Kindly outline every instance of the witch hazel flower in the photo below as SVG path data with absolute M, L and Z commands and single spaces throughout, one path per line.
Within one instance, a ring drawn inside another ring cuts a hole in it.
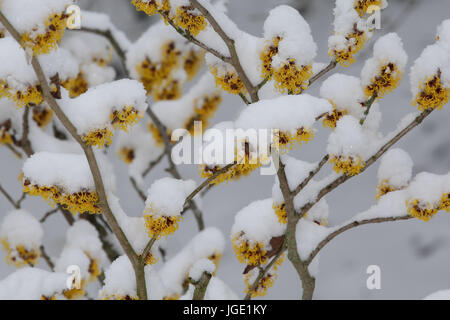
M 0 227 L 0 241 L 7 254 L 6 257 L 7 264 L 12 263 L 15 267 L 32 266 L 36 265 L 40 256 L 40 245 L 41 247 L 44 232 L 39 221 L 28 212 L 24 210 L 12 210 L 4 218 Z
M 235 217 L 235 221 L 231 230 L 231 235 L 233 247 L 237 258 L 241 263 L 245 263 L 251 266 L 256 266 L 264 264 L 268 261 L 270 250 L 273 249 L 271 243 L 272 238 L 279 237 L 284 234 L 285 229 L 285 225 L 280 223 L 272 208 L 272 198 L 253 202 L 249 205 L 238 212 Z
M 213 75 L 215 80 L 216 86 L 231 94 L 246 94 L 247 90 L 243 82 L 240 78 L 235 69 L 232 65 L 226 63 L 214 56 L 210 54 L 206 54 L 206 62 L 212 75 Z
M 61 101 L 61 107 L 75 126 L 82 139 L 86 144 L 96 146 L 101 148 L 112 143 L 113 129 L 126 131 L 138 122 L 144 116 L 144 112 L 147 107 L 145 90 L 142 85 L 136 80 L 123 79 L 91 88 L 85 93 L 74 99 L 69 99 L 68 94 L 62 90 L 63 98 Z
M 23 191 L 33 196 L 40 196 L 51 205 L 59 204 L 65 209 L 74 214 L 87 212 L 92 213 L 101 213 L 98 197 L 88 163 L 84 155 L 43 152 L 37 152 L 25 161 L 22 169 L 23 173 L 22 184 L 23 182 Z M 114 187 L 114 177 L 108 164 L 103 160 L 101 167 L 106 187 L 110 189 Z M 66 169 L 71 167 L 71 171 Z
M 0 98 L 0 108 L 2 111 L 0 114 L 0 145 L 8 145 L 13 143 L 19 140 L 22 130 L 22 115 L 20 111 L 19 113 L 15 104 L 9 100 L 5 98 Z
M 334 31 L 333 35 L 329 37 L 328 41 L 329 55 L 333 57 L 340 65 L 346 67 L 355 62 L 355 54 L 361 50 L 366 42 L 370 39 L 374 31 L 368 27 L 364 18 L 366 16 L 367 10 L 371 5 L 377 5 L 381 9 L 387 8 L 387 0 L 374 1 L 356 0 L 337 0 L 334 12 L 335 19 L 333 23 L 334 27 Z
M 364 92 L 361 85 L 361 80 L 356 77 L 337 73 L 325 79 L 320 89 L 320 96 L 323 98 L 328 100 L 333 106 L 333 111 L 325 115 L 323 119 L 323 126 L 334 129 L 338 120 L 342 118 L 345 115 L 351 115 L 359 119 L 363 117 L 364 110 L 362 105 L 366 99 Z
M 199 34 L 199 32 L 205 29 L 207 25 L 205 17 L 196 9 L 192 6 L 189 0 L 132 0 L 132 3 L 138 11 L 143 11 L 150 16 L 159 12 L 165 15 L 164 19 L 168 18 L 177 26 L 185 30 L 195 36 Z
M 341 173 L 353 176 L 358 174 L 365 165 L 363 160 L 366 152 L 367 143 L 367 139 L 358 120 L 352 116 L 348 115 L 341 118 L 337 123 L 336 129 L 330 134 L 328 141 L 327 151 L 330 156 L 329 162 L 333 164 L 333 168 L 337 173 Z
M 447 43 L 443 40 L 439 40 L 438 43 L 427 46 L 411 68 L 410 75 L 410 82 L 413 99 L 411 103 L 413 106 L 417 106 L 419 110 L 440 109 L 449 102 L 450 90 L 450 56 L 448 46 L 447 48 L 441 43 Z
M 282 93 L 287 92 L 291 94 L 298 94 L 308 87 L 307 80 L 313 75 L 312 68 L 313 61 L 317 53 L 317 46 L 312 37 L 310 28 L 308 24 L 300 14 L 293 7 L 282 5 L 271 10 L 264 24 L 264 37 L 266 44 L 263 50 L 260 54 L 260 58 L 262 62 L 262 76 L 267 79 L 274 79 L 276 88 Z
M 402 41 L 396 33 L 390 33 L 377 40 L 374 46 L 374 53 L 373 57 L 367 60 L 361 72 L 362 85 L 367 98 L 371 98 L 374 94 L 378 98 L 382 98 L 397 87 L 403 76 L 408 57 L 404 50 Z
M 408 195 L 406 201 L 406 205 L 408 214 L 423 221 L 428 221 L 442 209 L 448 211 L 448 193 L 450 192 L 449 185 L 450 185 L 449 181 L 450 175 L 448 174 L 442 176 L 425 172 L 417 174 L 408 189 Z
M 154 237 L 159 238 L 162 236 L 168 236 L 177 230 L 181 218 L 181 213 L 183 210 L 186 197 L 194 190 L 196 185 L 193 180 L 186 180 L 186 181 L 170 178 L 164 178 L 156 181 L 152 184 L 148 191 L 148 196 L 146 200 L 144 215 L 145 224 L 149 237 Z
M 390 192 L 405 189 L 409 185 L 412 175 L 413 162 L 408 153 L 401 149 L 395 148 L 389 150 L 381 159 L 377 175 L 378 179 L 378 184 L 376 190 L 376 199 L 379 200 L 379 198 Z
M 23 46 L 31 50 L 34 55 L 46 54 L 55 49 L 57 45 L 64 33 L 67 23 L 68 16 L 65 12 L 67 7 L 76 1 L 70 0 L 44 0 L 40 1 L 28 0 L 3 0 L 0 7 L 6 17 L 21 35 L 21 41 Z

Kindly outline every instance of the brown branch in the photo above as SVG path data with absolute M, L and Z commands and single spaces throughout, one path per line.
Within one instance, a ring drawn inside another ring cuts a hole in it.
M 21 147 L 28 157 L 30 157 L 34 152 L 31 146 L 31 144 L 28 138 L 29 132 L 29 108 L 31 107 L 25 107 L 25 110 L 23 114 L 22 128 L 23 134 L 22 132 L 22 137 L 20 143 Z
M 39 220 L 40 223 L 44 223 L 47 219 L 49 217 L 55 213 L 59 211 L 59 208 L 55 208 L 55 209 L 50 210 L 45 213 L 43 217 Z
M 364 171 L 374 163 L 392 146 L 397 142 L 410 131 L 421 123 L 434 109 L 429 109 L 420 113 L 408 126 L 403 129 L 398 133 L 390 140 L 381 147 L 375 154 L 365 161 L 365 166 L 361 169 L 360 173 L 364 172 Z M 300 216 L 302 216 L 310 209 L 321 199 L 327 194 L 333 190 L 346 181 L 353 177 L 345 174 L 340 176 L 319 191 L 317 198 L 313 201 L 306 204 L 301 208 L 300 212 Z
M 404 220 L 408 220 L 414 217 L 407 215 L 406 215 L 407 216 L 393 217 L 378 218 L 359 220 L 361 221 L 354 221 L 343 226 L 339 228 L 335 231 L 329 234 L 326 238 L 321 241 L 318 245 L 311 253 L 306 261 L 308 266 L 319 252 L 324 247 L 333 239 L 339 235 L 350 229 L 360 226 L 368 224 L 397 221 Z
M 140 263 L 144 264 L 147 256 L 157 239 L 156 240 L 156 236 L 153 236 L 149 241 L 143 251 L 141 255 L 140 256 Z
M 4 188 L 0 185 L 0 191 L 11 204 L 15 209 L 20 209 L 20 205 L 14 200 Z
M 54 264 L 51 259 L 46 252 L 45 248 L 42 244 L 40 247 L 40 249 L 41 255 L 44 259 L 51 270 L 52 271 L 54 271 Z
M 329 155 L 325 155 L 321 160 L 315 169 L 310 172 L 308 177 L 299 184 L 293 192 L 292 191 L 293 196 L 295 196 L 303 190 L 303 189 L 312 179 L 322 168 L 327 162 L 329 158 Z
M 337 62 L 338 61 L 332 60 L 327 66 L 315 75 L 309 79 L 308 86 L 308 87 L 310 86 L 320 78 L 327 73 L 333 69 L 337 66 Z
M 221 27 L 209 11 L 204 7 L 196 0 L 191 0 L 192 6 L 200 11 L 206 18 L 214 30 L 222 39 L 225 43 L 229 51 L 231 58 L 231 63 L 235 69 L 239 77 L 245 86 L 250 95 L 252 102 L 255 102 L 259 100 L 258 96 L 258 92 L 257 88 L 253 85 L 247 76 L 240 62 L 235 46 L 235 40 L 229 37 L 226 33 Z
M 366 109 L 364 112 L 363 118 L 360 120 L 360 124 L 363 125 L 365 121 L 366 120 L 372 106 L 376 99 L 378 95 L 377 91 L 376 93 L 375 91 L 370 98 L 365 102 L 363 104 L 364 107 L 366 107 Z
M 145 202 L 147 197 L 146 196 L 144 192 L 138 187 L 136 182 L 134 178 L 132 177 L 130 177 L 130 181 L 137 194 L 138 194 L 141 199 Z
M 189 41 L 195 44 L 201 48 L 212 54 L 221 60 L 227 63 L 231 63 L 231 58 L 226 56 L 222 54 L 216 50 L 210 47 L 204 43 L 198 40 L 193 36 L 186 30 L 184 30 L 176 25 L 173 21 L 167 14 L 162 11 L 158 11 L 161 16 L 182 36 Z
M 79 28 L 81 29 L 71 29 L 75 31 L 87 32 L 99 35 L 104 37 L 109 41 L 119 57 L 121 62 L 122 67 L 126 77 L 129 77 L 128 68 L 127 70 L 126 64 L 126 60 L 125 49 L 121 48 L 117 40 L 109 29 L 105 31 L 103 30 L 96 29 L 84 27 Z
M 152 169 L 163 159 L 165 154 L 164 153 L 160 153 L 162 154 L 155 160 L 149 163 L 149 165 L 145 171 L 144 171 L 142 175 L 143 177 L 147 176 Z
M 204 271 L 200 279 L 196 282 L 191 279 L 190 278 L 190 282 L 195 286 L 195 289 L 193 295 L 193 300 L 203 300 L 205 296 L 207 289 L 209 283 L 212 277 L 211 273 Z
M 18 151 L 10 144 L 6 144 L 5 146 L 17 157 L 20 159 L 22 159 L 22 154 Z
M 49 85 L 41 66 L 37 58 L 33 55 L 32 62 L 32 66 L 37 76 L 44 99 L 67 130 L 71 135 L 79 144 L 83 150 L 87 159 L 94 181 L 96 191 L 99 197 L 100 205 L 102 212 L 105 216 L 107 221 L 120 243 L 123 249 L 127 255 L 135 270 L 137 286 L 137 293 L 140 299 L 147 299 L 145 276 L 143 268 L 140 268 L 138 257 L 135 252 L 117 221 L 109 206 L 107 197 L 102 178 L 95 155 L 91 147 L 85 144 L 77 133 L 75 126 L 71 122 L 64 113 L 52 95 Z M 19 44 L 21 44 L 21 36 L 0 10 L 0 21 L 3 25 Z

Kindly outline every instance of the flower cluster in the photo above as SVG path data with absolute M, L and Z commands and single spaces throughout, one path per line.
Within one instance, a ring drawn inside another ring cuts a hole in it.
M 8 264 L 11 263 L 16 267 L 33 266 L 37 264 L 40 256 L 40 245 L 42 244 L 43 232 L 42 228 L 38 220 L 34 218 L 31 214 L 23 210 L 14 210 L 6 215 L 0 227 L 0 242 L 7 254 L 5 259 Z
M 147 208 L 144 214 L 145 225 L 148 233 L 150 237 L 156 236 L 154 237 L 159 238 L 162 236 L 167 236 L 175 232 L 178 228 L 178 223 L 182 220 L 182 216 L 167 216 L 159 214 L 153 210 L 151 206 Z
M 286 153 L 287 151 L 292 150 L 297 143 L 299 146 L 303 143 L 307 143 L 314 138 L 314 131 L 310 129 L 304 128 L 303 127 L 296 130 L 286 131 L 278 131 L 275 135 L 274 139 L 273 146 L 282 153 Z
M 329 162 L 333 164 L 333 168 L 337 173 L 341 173 L 352 176 L 359 174 L 362 168 L 364 168 L 365 164 L 363 160 L 360 156 L 355 157 L 353 156 L 349 156 L 335 155 L 330 158 Z
M 242 232 L 235 235 L 232 239 L 233 248 L 237 258 L 240 263 L 246 263 L 252 266 L 257 266 L 266 263 L 268 258 L 266 245 L 262 242 L 252 241 L 246 238 L 245 233 Z
M 40 196 L 47 201 L 49 205 L 54 206 L 57 204 L 62 205 L 64 209 L 68 210 L 74 214 L 88 212 L 92 214 L 101 212 L 99 205 L 99 199 L 97 193 L 92 190 L 82 190 L 78 192 L 69 194 L 65 193 L 64 189 L 57 186 L 43 186 L 36 184 L 32 184 L 30 180 L 24 177 L 23 182 L 23 192 L 27 193 L 32 196 Z
M 265 296 L 268 289 L 273 286 L 274 283 L 277 278 L 277 272 L 279 268 L 286 258 L 286 254 L 282 254 L 273 264 L 273 266 L 268 271 L 261 279 L 258 283 L 256 287 L 252 291 L 252 286 L 257 277 L 259 273 L 259 269 L 252 269 L 251 271 L 244 275 L 244 282 L 246 286 L 245 292 L 250 294 L 252 298 L 261 297 Z
M 361 72 L 363 86 L 367 98 L 371 97 L 374 95 L 379 98 L 383 98 L 385 94 L 390 92 L 395 89 L 402 78 L 407 61 L 408 58 L 406 52 L 404 51 L 402 41 L 396 33 L 390 33 L 378 39 L 374 46 L 374 53 L 373 57 L 367 60 Z
M 223 90 L 232 94 L 242 94 L 246 93 L 246 88 L 244 84 L 237 74 L 235 70 L 231 65 L 224 63 L 218 62 L 217 64 L 209 66 L 210 70 L 214 77 L 217 86 L 223 89 Z
M 380 10 L 383 4 L 383 0 L 357 0 L 354 6 L 354 8 L 358 13 L 360 17 L 364 17 L 367 13 L 368 15 L 368 10 L 371 6 L 375 6 L 379 8 Z
M 39 105 L 41 106 L 36 106 L 31 109 L 32 111 L 32 118 L 35 122 L 40 128 L 45 128 L 51 121 L 53 117 L 53 112 L 50 108 L 45 105 Z
M 450 87 L 446 87 L 442 82 L 441 77 L 442 73 L 439 69 L 436 74 L 427 79 L 424 83 L 420 83 L 419 92 L 413 100 L 411 105 L 417 106 L 419 110 L 423 111 L 429 109 L 441 109 L 444 105 L 448 103 L 449 98 L 450 94 Z

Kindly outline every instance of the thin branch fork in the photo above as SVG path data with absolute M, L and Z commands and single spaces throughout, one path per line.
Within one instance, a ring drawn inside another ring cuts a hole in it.
M 147 295 L 144 270 L 140 267 L 138 257 L 117 221 L 109 206 L 106 193 L 101 175 L 95 155 L 91 147 L 86 145 L 78 134 L 75 127 L 64 113 L 52 95 L 49 85 L 37 57 L 33 56 L 32 61 L 32 65 L 40 84 L 43 96 L 45 100 L 66 129 L 78 143 L 84 151 L 86 157 L 94 180 L 96 191 L 99 197 L 101 209 L 118 240 L 133 266 L 136 274 L 137 289 L 137 293 L 140 299 L 147 299 Z M 21 44 L 21 36 L 0 10 L 0 21 L 3 25 L 19 44 Z
M 259 100 L 258 96 L 258 92 L 257 88 L 253 85 L 247 76 L 241 64 L 235 47 L 235 43 L 234 39 L 230 38 L 218 23 L 209 11 L 198 2 L 198 0 L 191 0 L 192 6 L 200 11 L 206 18 L 211 25 L 214 30 L 222 39 L 225 43 L 229 51 L 231 58 L 231 63 L 235 69 L 250 95 L 252 102 L 256 102 Z

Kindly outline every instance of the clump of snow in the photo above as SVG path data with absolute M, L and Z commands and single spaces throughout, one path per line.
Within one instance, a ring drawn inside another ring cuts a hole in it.
M 250 129 L 278 129 L 281 131 L 295 130 L 300 128 L 311 129 L 318 116 L 324 113 L 331 112 L 332 106 L 327 100 L 319 98 L 306 94 L 294 95 L 284 96 L 269 100 L 263 100 L 252 104 L 242 111 L 235 123 L 235 128 Z
M 42 243 L 44 232 L 40 222 L 26 210 L 21 209 L 19 210 L 12 210 L 5 216 L 0 227 L 0 238 L 5 239 L 11 247 L 15 248 L 20 245 L 24 246 L 27 250 L 35 250 L 39 248 Z
M 36 184 L 40 186 L 56 186 L 61 187 L 66 193 L 75 193 L 85 189 L 90 190 L 95 190 L 95 184 L 87 161 L 85 155 L 77 154 L 52 153 L 48 152 L 39 152 L 34 154 L 29 158 L 25 162 L 22 169 L 24 175 L 24 179 L 28 179 L 32 184 Z M 100 169 L 104 182 L 106 188 L 110 190 L 115 188 L 115 177 L 111 166 L 107 161 L 105 157 L 98 157 Z
M 5 133 L 7 133 L 13 137 L 20 139 L 22 132 L 22 115 L 23 111 L 17 108 L 13 102 L 8 99 L 4 98 L 0 98 L 0 137 Z
M 377 175 L 379 182 L 384 181 L 388 182 L 388 184 L 396 188 L 402 188 L 408 185 L 409 181 L 411 180 L 412 174 L 413 162 L 411 158 L 408 153 L 401 149 L 397 148 L 393 148 L 388 151 L 381 159 Z
M 204 258 L 195 262 L 190 269 L 189 273 L 189 277 L 195 282 L 198 282 L 201 278 L 204 272 L 212 275 L 215 271 L 216 267 L 214 263 L 210 260 L 206 258 Z
M 88 134 L 91 129 L 102 129 L 106 127 L 110 128 L 111 116 L 114 111 L 120 111 L 125 107 L 133 107 L 141 118 L 147 107 L 145 90 L 142 85 L 138 81 L 126 79 L 122 79 L 114 82 L 104 84 L 91 88 L 85 93 L 74 99 L 71 99 L 66 96 L 60 103 L 61 107 L 68 117 L 76 127 L 79 134 Z
M 450 175 L 443 176 L 430 173 L 426 172 L 421 172 L 415 176 L 413 180 L 408 188 L 408 194 L 410 199 L 419 199 L 423 203 L 428 204 L 435 208 L 439 207 L 439 203 L 443 194 L 449 190 L 444 190 L 445 181 L 450 177 Z
M 278 45 L 278 52 L 273 58 L 272 64 L 274 68 L 278 69 L 283 63 L 290 59 L 295 59 L 297 65 L 302 66 L 311 65 L 317 53 L 317 46 L 313 39 L 309 25 L 297 10 L 292 7 L 285 5 L 280 5 L 271 10 L 267 18 L 264 23 L 264 37 L 267 41 L 271 41 L 275 37 L 282 37 Z
M 234 223 L 231 229 L 232 238 L 237 234 L 243 233 L 247 240 L 262 243 L 265 245 L 269 245 L 270 240 L 274 237 L 281 236 L 285 232 L 286 225 L 280 223 L 272 207 L 272 198 L 255 201 L 251 203 L 236 214 Z
M 237 294 L 224 282 L 220 278 L 216 277 L 212 277 L 209 282 L 207 289 L 205 293 L 204 300 L 238 300 L 239 298 Z M 180 297 L 180 300 L 193 300 L 193 295 L 195 288 L 193 285 L 189 285 L 189 287 L 187 291 L 184 295 Z
M 196 185 L 195 181 L 191 180 L 181 180 L 167 177 L 155 181 L 148 190 L 148 196 L 146 200 L 146 207 L 151 207 L 154 211 L 166 216 L 179 216 L 183 209 L 186 197 L 195 189 Z
M 371 84 L 373 80 L 380 72 L 380 68 L 389 64 L 393 64 L 395 68 L 394 70 L 389 70 L 389 72 L 394 72 L 394 74 L 400 75 L 404 73 L 408 57 L 403 47 L 403 43 L 400 37 L 395 33 L 391 33 L 379 38 L 374 45 L 373 57 L 366 60 L 365 64 L 361 72 L 361 77 L 362 85 L 365 87 Z
M 437 44 L 441 45 L 447 48 L 447 50 L 450 50 L 450 19 L 446 19 L 439 26 L 438 25 L 436 39 L 437 37 Z
M 168 295 L 179 294 L 183 293 L 183 284 L 187 277 L 191 266 L 197 261 L 206 258 L 218 257 L 218 256 L 222 255 L 225 245 L 225 240 L 221 231 L 213 227 L 205 229 L 192 238 L 187 245 L 180 250 L 177 254 L 168 260 L 162 267 L 160 271 L 160 275 L 163 282 L 168 291 Z
M 326 79 L 322 84 L 320 91 L 320 96 L 323 98 L 328 100 L 335 105 L 338 111 L 342 111 L 346 110 L 349 114 L 359 119 L 361 118 L 364 111 L 361 105 L 361 103 L 365 102 L 366 98 L 361 86 L 361 80 L 357 77 L 336 73 Z
M 99 235 L 95 227 L 91 225 L 88 221 L 84 220 L 78 220 L 67 230 L 66 237 L 66 246 L 71 246 L 80 248 L 84 253 L 88 254 L 91 259 L 97 259 L 100 263 L 104 258 L 104 253 L 102 247 L 102 243 L 99 238 Z
M 356 156 L 360 156 L 364 157 L 367 152 L 367 140 L 359 121 L 359 120 L 352 116 L 346 115 L 341 118 L 337 123 L 336 128 L 330 135 L 328 139 L 327 153 L 331 155 Z
M 297 224 L 296 233 L 296 238 L 298 250 L 301 259 L 304 260 L 308 259 L 308 258 L 311 253 L 317 246 L 329 233 L 329 228 L 319 225 L 311 221 L 305 219 L 301 219 Z
M 0 7 L 4 15 L 17 30 L 20 33 L 30 32 L 43 33 L 46 27 L 46 22 L 51 15 L 63 13 L 69 5 L 76 2 L 73 0 L 42 0 L 38 1 L 32 0 L 2 0 Z
M 329 206 L 325 198 L 322 198 L 308 211 L 306 216 L 305 219 L 322 225 L 326 225 L 329 212 Z
M 0 281 L 0 300 L 40 300 L 43 296 L 50 298 L 56 294 L 61 293 L 66 289 L 67 273 L 55 273 L 36 268 L 31 268 L 27 267 L 16 271 L 4 279 Z
M 437 43 L 436 44 L 430 45 L 425 48 L 419 57 L 415 61 L 410 71 L 410 80 L 411 90 L 413 97 L 416 97 L 425 82 L 429 80 L 441 71 L 440 80 L 443 86 L 450 89 L 450 51 Z
M 54 50 L 49 53 L 44 55 L 40 55 L 38 59 L 46 75 L 50 78 L 58 74 L 60 80 L 67 80 L 71 78 L 76 78 L 79 73 L 79 63 L 69 50 L 63 48 L 59 48 L 56 50 Z
M 74 265 L 78 266 L 80 269 L 80 275 L 81 279 L 86 281 L 90 278 L 89 269 L 91 262 L 89 258 L 83 251 L 81 248 L 74 246 L 65 246 L 55 264 L 55 271 L 63 273 L 66 272 L 69 266 Z

